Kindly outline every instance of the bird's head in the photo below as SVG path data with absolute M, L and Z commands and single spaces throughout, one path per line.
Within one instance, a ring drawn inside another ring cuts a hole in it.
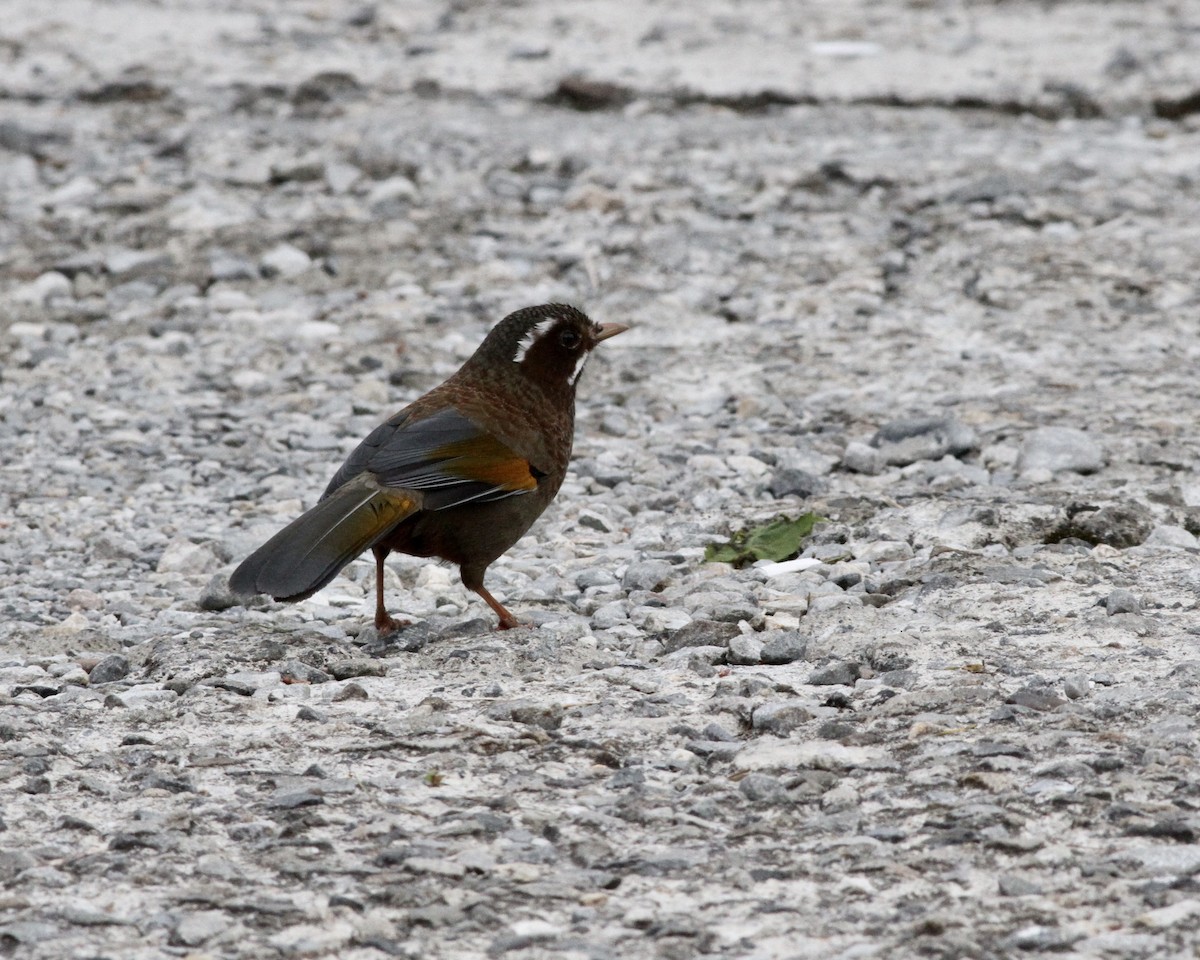
M 513 364 L 526 376 L 547 388 L 574 388 L 581 374 L 592 349 L 600 343 L 628 329 L 626 325 L 613 323 L 601 324 L 595 323 L 581 311 L 569 305 L 552 303 L 525 308 L 508 315 L 490 333 L 475 355 L 486 357 L 488 362 Z

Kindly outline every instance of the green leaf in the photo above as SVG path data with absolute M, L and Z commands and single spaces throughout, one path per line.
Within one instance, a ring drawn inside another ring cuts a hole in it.
M 747 566 L 759 560 L 781 561 L 796 556 L 804 539 L 811 534 L 816 523 L 824 519 L 816 514 L 808 513 L 794 519 L 780 517 L 764 525 L 741 530 L 735 533 L 728 542 L 708 544 L 704 556 L 707 562 L 728 562 L 739 568 Z

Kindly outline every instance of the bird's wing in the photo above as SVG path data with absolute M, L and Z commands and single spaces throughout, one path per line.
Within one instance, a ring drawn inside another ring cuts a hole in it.
M 353 478 L 368 472 L 381 487 L 423 492 L 423 509 L 437 510 L 473 501 L 484 502 L 534 491 L 543 472 L 454 408 L 448 408 L 426 417 L 415 420 L 401 413 L 376 428 L 349 457 L 328 485 L 325 497 Z

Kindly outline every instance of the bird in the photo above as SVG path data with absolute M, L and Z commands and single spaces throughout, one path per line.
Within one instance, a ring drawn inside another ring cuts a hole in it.
M 576 387 L 593 348 L 630 328 L 622 323 L 596 323 L 573 305 L 550 303 L 519 309 L 503 318 L 455 374 L 381 423 L 353 451 L 333 475 L 319 501 L 247 557 L 230 576 L 230 592 L 242 598 L 265 594 L 279 601 L 294 602 L 305 599 L 329 583 L 342 568 L 370 548 L 375 560 L 375 629 L 382 638 L 409 624 L 389 615 L 384 596 L 385 559 L 393 552 L 457 563 L 463 585 L 483 599 L 499 618 L 499 630 L 523 625 L 484 587 L 485 570 L 523 536 L 558 493 L 565 477 L 573 445 Z

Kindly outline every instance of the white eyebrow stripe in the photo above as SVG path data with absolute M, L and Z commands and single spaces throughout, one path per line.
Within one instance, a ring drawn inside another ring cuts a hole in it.
M 534 341 L 544 333 L 548 326 L 556 322 L 558 318 L 554 317 L 548 317 L 539 322 L 531 328 L 518 344 L 517 350 L 514 358 L 514 362 L 520 363 L 524 358 L 529 348 Z

